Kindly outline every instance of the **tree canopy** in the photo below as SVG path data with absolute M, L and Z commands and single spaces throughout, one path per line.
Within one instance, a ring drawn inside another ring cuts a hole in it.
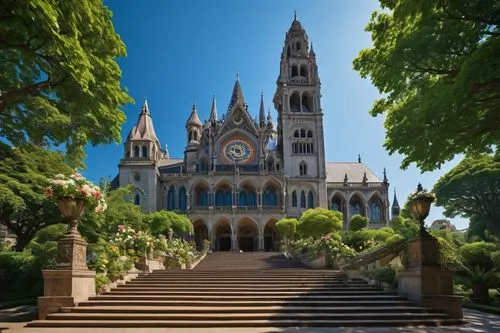
M 171 211 L 161 210 L 163 211 L 153 212 L 148 214 L 144 216 L 145 223 L 149 226 L 152 234 L 156 236 L 163 235 L 167 235 L 170 228 L 176 234 L 180 234 L 187 233 L 191 234 L 194 232 L 192 224 L 186 215 L 179 214 Z
M 453 217 L 458 215 L 469 218 L 482 221 L 488 230 L 500 237 L 500 157 L 495 157 L 488 155 L 480 155 L 473 157 L 466 157 L 456 166 L 438 180 L 433 189 L 437 197 L 436 205 L 445 207 L 444 214 L 449 217 Z
M 343 221 L 342 213 L 318 207 L 319 208 L 312 208 L 305 211 L 300 218 L 297 227 L 297 231 L 305 237 L 311 236 L 316 238 L 334 232 L 342 231 Z
M 349 225 L 349 231 L 350 231 L 354 232 L 362 229 L 367 227 L 368 223 L 368 218 L 363 216 L 359 214 L 356 214 L 352 216 L 351 217 Z
M 82 166 L 85 145 L 89 142 L 93 144 L 119 142 L 121 127 L 126 117 L 119 107 L 133 100 L 120 85 L 121 71 L 115 59 L 126 55 L 125 45 L 115 31 L 111 19 L 111 11 L 99 0 L 64 1 L 50 0 L 8 0 L 0 2 L 0 135 L 16 146 L 28 142 L 40 145 L 63 145 L 73 166 Z
M 500 144 L 500 56 L 500 2 L 495 0 L 477 0 L 463 1 L 441 0 L 432 1 L 422 0 L 380 0 L 382 11 L 374 12 L 366 29 L 371 33 L 373 46 L 362 50 L 354 61 L 354 68 L 364 77 L 368 77 L 384 96 L 374 102 L 371 115 L 387 113 L 385 121 L 386 135 L 385 147 L 391 153 L 397 152 L 405 156 L 402 165 L 403 169 L 413 162 L 423 171 L 439 168 L 442 163 L 451 160 L 456 154 L 465 153 L 489 152 Z
M 58 173 L 69 174 L 73 170 L 63 162 L 63 158 L 60 153 L 47 151 L 33 146 L 26 146 L 14 148 L 0 142 L 0 222 L 8 227 L 17 237 L 16 250 L 21 251 L 40 229 L 52 224 L 65 223 L 66 221 L 62 216 L 55 202 L 44 197 L 44 189 L 49 185 L 47 179 Z
M 296 233 L 298 221 L 296 218 L 282 218 L 276 223 L 276 227 L 281 235 L 285 238 L 288 239 L 293 239 Z

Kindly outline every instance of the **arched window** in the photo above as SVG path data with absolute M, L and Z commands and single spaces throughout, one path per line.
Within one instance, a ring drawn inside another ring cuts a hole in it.
M 252 190 L 251 189 L 248 193 L 247 198 L 247 205 L 250 207 L 256 207 L 256 193 Z
M 312 131 L 308 130 L 310 131 L 307 131 L 307 136 L 308 138 L 312 138 L 313 136 Z
M 225 193 L 225 206 L 227 207 L 231 207 L 232 205 L 231 195 L 231 191 L 229 190 L 228 189 Z
M 300 76 L 308 78 L 306 77 L 308 77 L 307 73 L 307 69 L 306 65 L 302 64 L 304 65 L 301 65 L 300 70 Z
M 198 134 L 196 131 L 193 133 L 193 137 L 196 142 L 198 139 Z
M 359 215 L 365 216 L 364 204 L 363 203 L 360 198 L 356 195 L 353 195 L 350 200 L 349 203 L 351 216 L 357 214 L 361 214 Z
M 309 191 L 308 196 L 308 208 L 314 208 L 314 199 L 312 191 Z
M 307 175 L 307 165 L 304 161 L 299 164 L 299 174 L 300 176 L 304 176 Z
M 306 196 L 304 192 L 305 191 L 301 191 L 300 204 L 301 208 L 306 208 Z
M 302 96 L 302 111 L 305 112 L 312 112 L 312 100 L 308 93 L 304 93 Z
M 244 207 L 247 206 L 247 193 L 245 191 L 241 191 L 239 197 L 239 205 Z
M 296 43 L 296 48 L 297 52 L 300 52 L 301 50 L 301 43 L 299 42 Z
M 298 92 L 295 92 L 291 95 L 290 100 L 290 104 L 291 112 L 299 112 L 300 110 L 300 97 Z
M 287 48 L 287 56 L 289 57 L 291 52 L 290 47 L 289 45 Z
M 130 156 L 130 151 L 127 151 L 126 154 L 126 158 L 129 158 Z
M 140 197 L 139 193 L 136 193 L 134 199 L 134 204 L 136 205 L 140 205 Z
M 167 195 L 167 210 L 174 210 L 175 208 L 175 189 L 173 185 L 169 188 Z
M 299 130 L 295 130 L 294 135 L 295 138 L 299 138 Z
M 188 141 L 191 142 L 192 140 L 192 133 L 190 130 L 188 137 Z
M 273 171 L 274 161 L 271 159 L 270 158 L 267 162 L 267 171 Z
M 207 207 L 208 205 L 208 193 L 205 191 L 199 191 L 198 194 L 197 201 L 197 205 L 203 207 Z
M 306 136 L 306 131 L 303 127 L 300 131 L 300 136 L 301 138 L 305 138 Z
M 342 204 L 342 200 L 338 196 L 334 196 L 331 201 L 330 208 L 330 210 L 339 211 L 341 211 Z
M 186 188 L 183 186 L 182 186 L 179 191 L 179 210 L 184 211 L 186 211 L 187 207 L 187 201 Z
M 370 201 L 369 206 L 369 218 L 370 222 L 379 222 L 383 221 L 382 205 L 379 199 L 375 198 Z
M 277 197 L 276 190 L 273 188 L 268 188 L 263 192 L 262 199 L 263 203 L 261 204 L 265 207 L 276 207 L 278 203 L 277 202 Z
M 140 157 L 140 148 L 137 146 L 135 146 L 134 149 L 134 157 Z
M 293 191 L 292 194 L 292 207 L 297 207 L 297 196 L 296 191 Z
M 142 149 L 142 156 L 143 158 L 147 158 L 148 156 L 148 148 L 145 146 L 143 146 Z
M 215 206 L 220 206 L 218 207 L 224 206 L 224 192 L 222 190 L 218 190 L 216 193 L 216 201 Z
M 297 65 L 293 65 L 291 69 L 291 75 L 292 79 L 293 77 L 297 77 L 299 73 L 299 70 Z

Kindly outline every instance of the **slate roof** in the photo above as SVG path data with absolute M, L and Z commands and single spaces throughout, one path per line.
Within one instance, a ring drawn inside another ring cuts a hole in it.
M 365 172 L 366 174 L 368 183 L 378 183 L 382 182 L 369 168 L 362 163 L 356 162 L 327 162 L 326 165 L 327 180 L 326 178 L 327 183 L 334 182 L 344 182 L 344 177 L 347 172 L 348 182 L 362 182 Z

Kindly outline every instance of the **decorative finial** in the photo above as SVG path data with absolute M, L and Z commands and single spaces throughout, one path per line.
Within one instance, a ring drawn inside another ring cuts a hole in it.
M 345 185 L 348 181 L 348 178 L 347 173 L 345 173 L 344 179 L 344 183 Z
M 358 156 L 358 163 L 361 163 L 361 157 L 359 153 Z
M 366 184 L 368 179 L 367 178 L 366 172 L 365 171 L 363 177 L 362 181 L 365 185 Z
M 386 171 L 386 168 L 384 167 L 383 173 L 384 179 L 383 177 L 383 182 L 386 183 L 388 182 Z
M 297 19 L 297 12 L 295 8 L 294 10 L 294 21 L 298 20 Z
M 419 182 L 417 186 L 417 192 L 419 192 L 423 191 L 423 188 L 420 182 Z
M 239 81 L 240 77 L 239 72 L 236 72 L 236 80 Z

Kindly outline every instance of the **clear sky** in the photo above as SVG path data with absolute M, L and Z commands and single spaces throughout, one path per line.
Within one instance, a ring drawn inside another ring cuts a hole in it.
M 390 194 L 391 202 L 395 186 L 401 206 L 420 181 L 425 188 L 431 189 L 436 180 L 453 166 L 457 160 L 434 172 L 421 174 L 413 165 L 404 171 L 399 168 L 402 157 L 395 155 L 389 156 L 383 147 L 384 138 L 383 117 L 372 118 L 368 112 L 378 93 L 368 79 L 363 79 L 352 68 L 352 61 L 360 50 L 371 45 L 370 35 L 364 30 L 372 11 L 378 7 L 378 1 L 366 0 L 335 1 L 329 0 L 302 1 L 294 0 L 263 0 L 241 1 L 228 0 L 198 1 L 193 0 L 173 1 L 144 0 L 139 1 L 109 0 L 105 2 L 114 13 L 113 20 L 115 28 L 127 46 L 128 57 L 118 60 L 123 72 L 122 83 L 137 103 L 125 106 L 127 121 L 121 130 L 124 139 L 137 120 L 143 100 L 147 97 L 156 132 L 163 147 L 167 144 L 171 157 L 182 157 L 186 142 L 185 124 L 195 100 L 202 121 L 209 117 L 212 95 L 216 96 L 219 115 L 226 111 L 237 72 L 239 72 L 243 92 L 251 115 L 257 114 L 262 92 L 266 108 L 270 108 L 275 121 L 277 115 L 271 103 L 279 70 L 280 56 L 286 32 L 289 28 L 296 9 L 298 18 L 314 45 L 322 86 L 322 107 L 324 111 L 326 161 L 356 161 L 359 154 L 366 165 L 381 178 L 384 166 L 391 185 Z M 118 162 L 124 155 L 122 143 L 88 147 L 85 175 L 95 181 L 104 176 L 114 177 L 118 172 Z M 427 221 L 442 218 L 442 209 L 433 207 Z M 459 229 L 467 227 L 467 220 L 451 219 Z

